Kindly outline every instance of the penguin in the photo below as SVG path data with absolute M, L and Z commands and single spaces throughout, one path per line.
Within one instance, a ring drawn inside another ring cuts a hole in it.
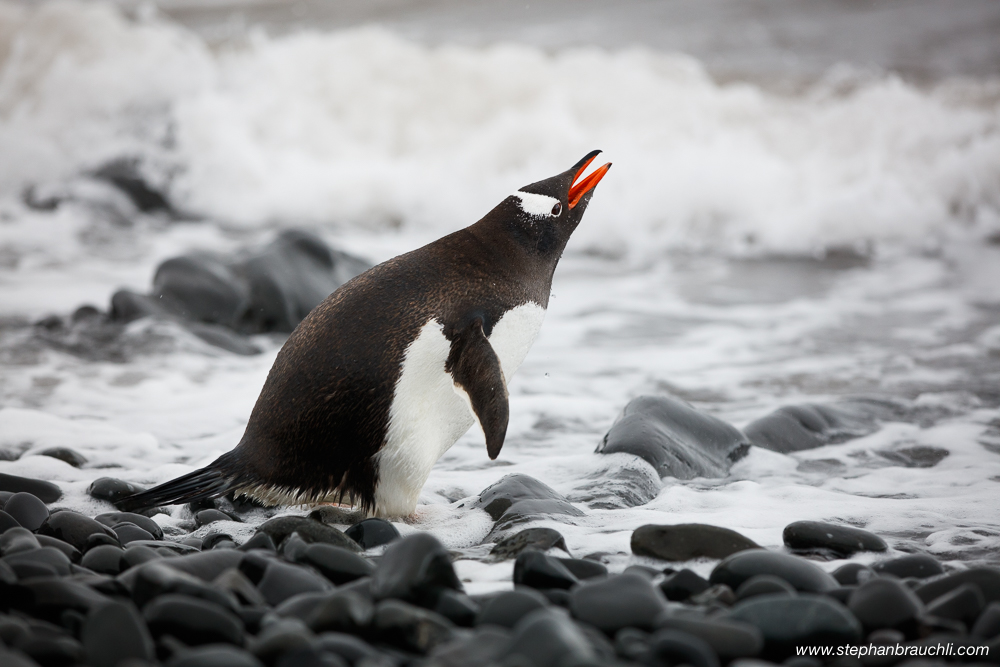
M 565 172 L 518 189 L 477 222 L 418 249 L 379 264 L 339 287 L 299 323 L 278 353 L 238 445 L 206 467 L 118 502 L 121 509 L 131 510 L 203 500 L 229 494 L 248 497 L 268 505 L 307 505 L 328 502 L 351 504 L 373 517 L 405 517 L 414 514 L 421 490 L 435 462 L 475 423 L 484 432 L 488 458 L 497 459 L 505 439 L 509 414 L 507 386 L 538 334 L 548 303 L 554 270 L 572 233 L 578 225 L 596 187 L 611 166 L 610 162 L 580 178 L 601 151 L 593 151 Z

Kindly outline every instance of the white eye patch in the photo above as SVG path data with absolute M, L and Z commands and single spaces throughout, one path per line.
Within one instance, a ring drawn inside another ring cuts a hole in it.
M 561 203 L 557 199 L 549 196 L 519 191 L 517 191 L 512 194 L 519 199 L 519 204 L 523 211 L 531 215 L 538 216 L 551 216 L 555 205 Z

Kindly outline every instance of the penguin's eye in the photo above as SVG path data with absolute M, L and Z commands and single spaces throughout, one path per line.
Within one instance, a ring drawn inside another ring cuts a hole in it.
M 560 202 L 556 202 L 558 203 L 555 203 L 551 210 L 551 214 L 552 216 L 556 216 L 560 215 L 562 208 L 562 206 Z

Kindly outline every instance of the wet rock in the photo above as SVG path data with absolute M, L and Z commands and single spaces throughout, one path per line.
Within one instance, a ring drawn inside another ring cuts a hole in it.
M 146 490 L 145 488 L 135 484 L 118 479 L 109 477 L 104 477 L 94 480 L 88 489 L 88 494 L 95 499 L 108 501 L 114 504 L 123 499 Z
M 696 573 L 689 569 L 685 568 L 668 576 L 660 585 L 661 590 L 669 601 L 683 601 L 706 590 L 710 587 L 709 582 Z
M 847 607 L 864 626 L 869 631 L 885 628 L 901 629 L 905 632 L 913 627 L 924 610 L 924 606 L 916 594 L 896 579 L 887 577 L 877 577 L 864 582 L 853 592 L 848 601 Z
M 31 531 L 36 531 L 49 516 L 49 510 L 40 499 L 32 494 L 24 492 L 20 492 L 12 495 L 4 505 L 3 511 L 14 519 L 21 526 Z
M 83 550 L 84 553 L 95 547 L 105 545 L 120 546 L 117 536 L 113 536 L 102 533 L 95 533 L 90 535 L 86 538 Z
M 155 599 L 145 606 L 143 614 L 150 631 L 155 636 L 168 634 L 189 645 L 211 644 L 217 642 L 242 645 L 244 634 L 242 622 L 236 615 L 220 606 L 205 600 L 173 594 L 166 594 Z
M 372 633 L 380 640 L 408 651 L 425 654 L 435 647 L 446 643 L 452 639 L 455 633 L 454 626 L 445 618 L 431 611 L 407 603 L 400 600 L 384 600 L 376 606 L 371 626 Z
M 1000 635 L 1000 602 L 991 602 L 986 607 L 971 627 L 970 634 L 975 637 L 986 639 L 991 639 Z
M 88 460 L 81 454 L 69 448 L 61 447 L 53 447 L 35 453 L 41 456 L 46 456 L 60 460 L 74 467 L 79 468 L 87 463 Z
M 119 547 L 110 545 L 101 545 L 88 550 L 83 556 L 81 562 L 82 566 L 100 574 L 117 575 L 124 569 L 124 558 L 125 554 L 124 550 Z
M 490 624 L 510 628 L 515 627 L 519 620 L 536 609 L 544 608 L 549 604 L 545 596 L 529 588 L 519 588 L 512 591 L 505 591 L 489 599 L 481 608 L 475 622 L 476 626 Z
M 594 582 L 586 582 L 574 588 L 570 594 L 570 610 L 574 617 L 607 633 L 611 634 L 625 627 L 634 627 L 648 630 L 654 626 L 654 621 L 666 608 L 666 599 L 657 587 L 645 577 L 631 574 L 625 574 Z
M 205 509 L 196 513 L 194 518 L 197 526 L 201 527 L 218 521 L 233 521 L 237 520 L 222 511 L 215 509 Z
M 874 576 L 874 572 L 868 567 L 859 563 L 847 563 L 833 572 L 832 575 L 840 584 L 847 586 L 851 586 L 859 584 Z
M 372 592 L 376 600 L 394 598 L 420 604 L 433 599 L 439 589 L 448 588 L 461 591 L 462 587 L 452 565 L 449 553 L 435 537 L 428 533 L 416 533 L 390 543 L 380 560 L 372 577 Z
M 699 524 L 655 525 L 650 524 L 639 527 L 632 533 L 631 546 L 633 553 L 669 561 L 685 561 L 703 557 L 720 559 L 743 550 L 761 548 L 757 544 L 737 532 L 721 527 Z
M 17 581 L 17 574 L 10 568 L 11 567 L 0 560 L 0 585 L 7 586 L 14 585 Z
M 20 527 L 20 524 L 12 517 L 4 511 L 0 510 L 0 534 L 1 534 L 10 529 Z
M 41 546 L 36 536 L 27 529 L 19 526 L 16 526 L 4 532 L 0 537 L 0 555 L 5 556 L 27 551 L 39 549 Z
M 61 510 L 51 514 L 48 518 L 38 529 L 39 534 L 50 536 L 68 543 L 83 553 L 87 550 L 87 539 L 92 535 L 103 535 L 111 539 L 117 545 L 117 537 L 109 528 L 86 516 L 70 510 Z
M 884 552 L 888 548 L 886 543 L 879 537 L 867 531 L 858 528 L 812 521 L 798 521 L 786 526 L 783 532 L 783 541 L 789 548 L 798 550 L 827 549 L 837 554 L 845 556 L 862 551 Z
M 590 509 L 622 509 L 644 505 L 656 497 L 662 487 L 662 480 L 656 470 L 645 461 L 629 455 L 609 456 L 604 465 L 590 472 L 576 483 L 573 491 L 566 497 L 570 502 L 586 504 Z
M 221 607 L 233 610 L 238 607 L 238 602 L 232 594 L 225 590 L 213 587 L 194 576 L 171 567 L 171 561 L 179 559 L 162 559 L 147 563 L 129 570 L 119 577 L 119 581 L 131 591 L 132 598 L 139 607 L 144 607 L 152 600 L 158 597 L 170 594 L 202 599 Z
M 704 591 L 694 595 L 689 600 L 690 603 L 698 606 L 711 607 L 728 607 L 733 605 L 736 601 L 736 596 L 733 590 L 727 584 L 715 584 Z
M 70 574 L 71 560 L 61 551 L 51 547 L 39 547 L 39 548 L 3 556 L 2 560 L 12 567 L 15 571 L 19 571 L 19 567 L 23 564 L 39 564 L 52 567 L 58 576 L 64 576 Z
M 736 591 L 736 596 L 737 600 L 742 600 L 759 595 L 778 594 L 795 595 L 796 591 L 794 587 L 783 579 L 772 575 L 756 575 L 743 582 Z
M 164 558 L 164 554 L 147 546 L 131 543 L 124 551 L 123 561 L 124 560 L 123 569 L 135 567 L 151 561 L 160 560 Z
M 95 609 L 88 615 L 82 629 L 81 637 L 88 663 L 96 667 L 117 667 L 120 662 L 131 658 L 152 661 L 156 658 L 152 639 L 142 617 L 136 609 L 130 605 L 118 602 L 112 602 Z
M 760 653 L 764 646 L 763 636 L 757 627 L 748 623 L 711 617 L 702 618 L 691 616 L 672 615 L 668 612 L 659 617 L 655 622 L 657 628 L 683 631 L 702 640 L 725 662 L 738 658 L 754 657 Z
M 26 580 L 34 578 L 47 577 L 56 577 L 61 575 L 54 566 L 30 559 L 26 560 L 22 558 L 9 561 L 4 561 L 5 565 L 14 572 L 19 580 Z
M 263 577 L 257 585 L 258 589 L 268 603 L 272 605 L 276 605 L 297 594 L 307 592 L 318 592 L 332 590 L 333 586 L 324 578 L 308 568 L 275 561 L 268 566 Z
M 543 483 L 527 475 L 517 473 L 507 475 L 483 491 L 472 506 L 486 511 L 497 523 L 497 527 L 505 527 L 526 521 L 531 518 L 555 515 L 583 516 L 582 512 L 567 501 L 565 497 Z
M 107 603 L 109 599 L 88 586 L 68 579 L 37 579 L 28 581 L 23 580 L 19 582 L 12 606 L 16 604 L 18 608 L 37 618 L 58 622 L 67 610 L 71 610 L 87 613 L 92 609 Z
M 880 450 L 875 453 L 894 464 L 910 468 L 931 468 L 951 454 L 948 450 L 929 446 L 912 446 L 886 450 Z
M 604 565 L 596 561 L 584 559 L 565 558 L 557 557 L 557 560 L 561 563 L 575 576 L 581 581 L 605 577 L 608 575 L 608 570 Z
M 281 655 L 297 649 L 308 647 L 314 635 L 298 619 L 286 619 L 266 624 L 257 637 L 253 639 L 248 648 L 255 656 L 266 664 L 275 664 Z
M 357 634 L 370 626 L 374 613 L 374 606 L 371 600 L 354 592 L 348 591 L 337 591 L 320 599 L 305 616 L 306 625 L 315 633 L 330 632 L 340 632 Z
M 153 535 L 132 523 L 124 522 L 113 527 L 112 530 L 116 535 L 120 544 L 124 546 L 136 541 L 149 541 L 153 540 Z
M 4 473 L 0 473 L 0 491 L 15 493 L 23 492 L 32 494 L 47 504 L 57 501 L 62 495 L 62 490 L 56 485 L 46 481 L 21 477 Z
M 268 603 L 251 581 L 241 572 L 236 568 L 229 568 L 218 575 L 211 583 L 213 587 L 228 591 L 234 595 L 244 606 L 263 606 Z
M 142 529 L 151 535 L 153 540 L 163 540 L 163 535 L 162 528 L 151 518 L 136 513 L 128 512 L 112 512 L 99 515 L 93 518 L 107 527 L 112 528 L 122 523 L 130 523 L 135 525 Z
M 748 452 L 750 443 L 742 433 L 727 423 L 699 411 L 679 400 L 657 396 L 643 396 L 630 401 L 597 448 L 598 453 L 608 454 L 622 452 L 636 455 L 653 466 L 661 477 L 674 477 L 680 479 L 691 479 L 695 477 L 723 477 L 733 462 L 740 459 Z
M 951 573 L 945 576 L 933 579 L 918 587 L 915 592 L 925 603 L 929 602 L 962 585 L 968 583 L 975 584 L 983 595 L 986 603 L 1000 601 L 1000 570 L 987 567 L 978 567 Z
M 102 165 L 91 173 L 94 178 L 109 183 L 125 194 L 136 208 L 140 211 L 148 213 L 161 211 L 171 214 L 172 210 L 164 190 L 151 184 L 151 181 L 143 171 L 149 167 L 144 167 L 138 158 L 117 158 Z
M 514 629 L 507 648 L 501 656 L 500 664 L 529 665 L 539 666 L 546 665 L 563 665 L 588 664 L 584 661 L 596 659 L 596 654 L 583 631 L 566 615 L 555 610 L 546 608 L 533 611 L 520 620 Z
M 450 589 L 441 589 L 435 602 L 431 609 L 447 619 L 457 626 L 464 627 L 472 627 L 479 611 L 479 605 L 468 596 L 461 592 Z
M 78 664 L 83 658 L 83 648 L 76 639 L 60 632 L 54 632 L 49 628 L 42 628 L 38 627 L 30 630 L 28 635 L 19 640 L 15 648 L 41 665 L 71 665 Z
M 361 551 L 360 546 L 353 540 L 337 529 L 323 524 L 315 520 L 299 516 L 282 516 L 268 520 L 257 529 L 270 536 L 274 544 L 280 545 L 285 539 L 293 533 L 297 533 L 306 543 L 324 543 L 357 552 Z
M 970 583 L 961 585 L 930 602 L 927 606 L 927 613 L 936 617 L 960 621 L 968 627 L 973 625 L 985 606 L 985 598 L 977 585 Z
M 213 532 L 205 535 L 202 544 L 202 550 L 207 551 L 215 549 L 236 549 L 236 544 L 231 535 L 224 533 L 219 533 Z
M 241 551 L 263 550 L 265 551 L 276 552 L 276 547 L 271 537 L 267 533 L 259 532 L 237 548 Z
M 357 509 L 338 506 L 326 505 L 322 505 L 312 510 L 308 515 L 308 518 L 318 521 L 326 525 L 343 525 L 352 526 L 365 519 L 365 513 Z
M 244 554 L 235 550 L 218 550 L 206 552 L 186 554 L 176 558 L 172 558 L 167 561 L 167 565 L 171 568 L 194 576 L 205 582 L 210 582 L 222 572 L 227 569 L 234 567 L 239 567 L 244 558 Z M 152 542 L 151 545 L 169 544 Z
M 295 562 L 311 566 L 335 585 L 340 585 L 374 574 L 375 566 L 365 558 L 351 551 L 326 544 L 312 544 L 307 546 L 294 558 Z
M 377 665 L 382 654 L 365 641 L 356 637 L 341 633 L 326 632 L 319 636 L 313 645 L 319 650 L 325 653 L 334 654 L 343 658 L 351 664 L 359 665 L 367 658 L 370 662 L 366 664 Z
M 650 637 L 648 654 L 645 658 L 647 664 L 668 665 L 691 665 L 691 667 L 719 667 L 719 660 L 707 642 L 685 631 L 674 629 L 665 629 L 657 632 Z
M 875 406 L 860 402 L 844 402 L 836 405 L 806 404 L 782 407 L 772 413 L 752 422 L 744 428 L 744 432 L 754 445 L 777 452 L 786 453 L 813 449 L 829 444 L 842 442 L 874 432 L 878 428 Z
M 481 665 L 497 664 L 499 657 L 509 644 L 510 634 L 507 630 L 494 626 L 488 626 L 477 629 L 473 634 L 436 647 L 429 653 L 430 663 L 436 667 L 467 667 Z
M 371 518 L 362 521 L 350 527 L 344 534 L 358 543 L 365 550 L 384 545 L 400 537 L 398 530 L 390 522 L 376 518 Z
M 794 654 L 795 646 L 816 645 L 834 645 L 856 643 L 863 637 L 861 624 L 844 606 L 821 595 L 805 593 L 792 597 L 785 595 L 763 595 L 739 602 L 721 618 L 755 625 L 760 630 L 765 642 L 763 657 L 774 660 L 779 660 Z
M 338 656 L 322 652 L 312 646 L 303 646 L 283 653 L 275 663 L 275 667 L 349 667 L 349 664 Z
M 557 548 L 569 554 L 564 538 L 559 532 L 551 528 L 536 527 L 525 529 L 503 539 L 494 546 L 489 553 L 491 557 L 498 560 L 504 560 L 515 558 L 523 551 L 527 549 L 542 551 Z
M 901 578 L 915 578 L 922 579 L 941 574 L 945 571 L 941 564 L 933 557 L 923 554 L 911 554 L 901 557 L 875 563 L 871 566 L 872 570 L 879 574 L 889 574 Z
M 181 316 L 198 322 L 213 323 L 235 328 L 249 304 L 249 294 L 246 286 L 222 259 L 208 254 L 194 253 L 168 259 L 159 265 L 154 276 L 151 296 L 164 306 Z
M 735 554 L 725 559 L 713 569 L 709 581 L 713 584 L 725 584 L 735 590 L 745 581 L 755 575 L 767 574 L 781 578 L 793 586 L 797 591 L 822 593 L 839 587 L 838 581 L 811 562 L 791 555 L 759 549 L 754 549 Z
M 515 585 L 523 585 L 538 589 L 568 589 L 579 583 L 579 579 L 564 565 L 557 559 L 537 551 L 524 551 L 516 558 L 513 575 L 513 581 Z
M 166 667 L 264 667 L 263 663 L 248 652 L 233 646 L 219 645 L 211 645 L 190 649 L 186 649 L 180 652 L 166 663 Z
M 35 535 L 35 538 L 41 547 L 51 547 L 60 551 L 73 563 L 79 563 L 81 559 L 81 552 L 71 545 L 67 543 L 45 535 Z

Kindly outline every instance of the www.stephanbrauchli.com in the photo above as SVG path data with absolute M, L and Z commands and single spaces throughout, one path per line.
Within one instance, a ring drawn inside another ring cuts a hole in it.
M 815 656 L 819 657 L 846 656 L 858 657 L 873 656 L 904 656 L 909 657 L 918 656 L 922 657 L 935 656 L 945 657 L 950 656 L 966 656 L 984 657 L 989 655 L 989 646 L 963 645 L 956 646 L 952 643 L 924 645 L 880 644 L 825 646 L 796 646 L 796 656 Z

